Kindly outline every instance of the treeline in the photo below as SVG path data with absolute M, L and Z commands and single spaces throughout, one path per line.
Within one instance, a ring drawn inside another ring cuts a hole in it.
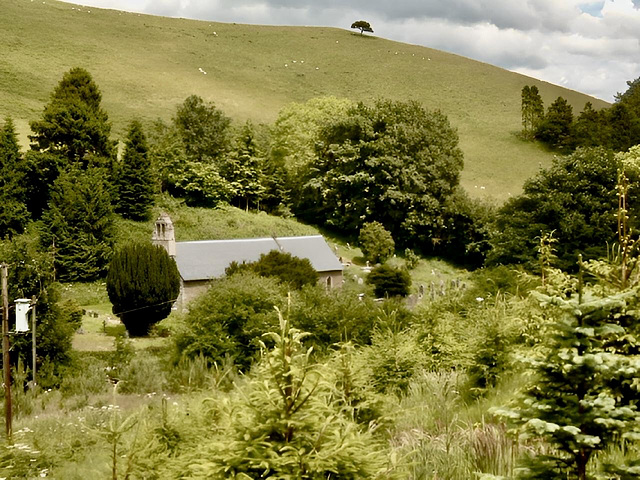
M 1 133 L 3 200 L 0 210 L 0 234 L 4 239 L 22 233 L 30 222 L 39 219 L 41 248 L 52 252 L 58 280 L 91 280 L 104 277 L 114 244 L 113 213 L 135 221 L 148 220 L 156 193 L 167 192 L 193 206 L 213 207 L 225 203 L 285 216 L 292 215 L 354 238 L 365 223 L 377 221 L 392 233 L 398 246 L 477 265 L 482 262 L 482 213 L 458 186 L 463 160 L 456 133 L 443 113 L 426 109 L 415 102 L 395 102 L 382 100 L 370 105 L 329 97 L 284 107 L 274 125 L 235 124 L 213 104 L 193 94 L 178 106 L 170 122 L 159 120 L 145 127 L 137 120 L 131 120 L 121 153 L 112 137 L 107 113 L 102 109 L 100 90 L 86 70 L 77 67 L 64 74 L 39 119 L 31 121 L 31 148 L 25 155 L 20 152 L 13 122 L 7 118 Z
M 552 148 L 568 153 L 580 147 L 593 147 L 600 146 L 616 151 L 624 151 L 640 142 L 640 78 L 627 82 L 628 88 L 626 92 L 617 94 L 615 104 L 608 109 L 595 110 L 590 102 L 586 103 L 582 111 L 578 116 L 574 116 L 572 107 L 562 96 L 550 104 L 545 114 L 543 101 L 536 86 L 523 86 L 521 104 L 523 135 L 526 138 L 539 140 Z

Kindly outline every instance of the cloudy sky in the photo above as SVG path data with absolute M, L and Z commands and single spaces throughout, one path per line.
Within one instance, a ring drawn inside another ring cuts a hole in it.
M 623 92 L 627 89 L 626 81 L 640 77 L 640 0 L 313 0 L 83 0 L 85 5 L 161 15 L 225 22 L 282 25 L 309 25 L 348 28 L 354 20 L 364 19 L 370 22 L 377 36 L 409 43 L 422 45 L 462 55 L 593 95 L 612 102 L 616 92 Z

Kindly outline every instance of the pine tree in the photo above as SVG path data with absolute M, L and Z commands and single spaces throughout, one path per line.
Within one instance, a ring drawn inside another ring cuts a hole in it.
M 571 105 L 563 97 L 558 97 L 549 107 L 547 113 L 535 132 L 535 138 L 555 148 L 564 149 L 572 146 L 573 141 L 572 134 L 573 113 Z
M 236 142 L 236 147 L 225 160 L 221 170 L 222 175 L 229 183 L 235 192 L 238 203 L 242 203 L 247 212 L 249 208 L 251 200 L 256 206 L 260 203 L 261 198 L 265 191 L 262 167 L 264 157 L 257 144 L 251 123 L 247 122 L 241 130 Z
M 65 73 L 62 79 L 53 92 L 50 101 L 45 107 L 41 119 L 30 123 L 31 129 L 34 133 L 30 138 L 34 151 L 49 151 L 67 158 L 69 162 L 79 162 L 86 167 L 90 157 L 100 157 L 111 158 L 114 153 L 114 144 L 109 138 L 111 126 L 108 121 L 108 114 L 99 106 L 102 98 L 98 87 L 89 73 L 84 69 L 76 67 Z
M 54 184 L 48 209 L 43 216 L 43 230 L 41 238 L 44 248 L 51 248 L 58 279 L 66 281 L 87 280 L 95 280 L 105 274 L 111 256 L 114 239 L 113 209 L 110 202 L 110 197 L 101 169 L 94 168 L 84 171 L 77 168 L 72 168 L 60 175 Z
M 528 459 L 519 478 L 534 479 L 559 479 L 574 478 L 582 480 L 587 479 L 587 465 L 595 453 L 626 439 L 640 439 L 640 417 L 634 396 L 628 395 L 640 373 L 640 362 L 637 354 L 628 355 L 623 345 L 633 342 L 636 334 L 629 326 L 635 324 L 640 316 L 637 310 L 637 290 L 628 290 L 617 294 L 601 297 L 589 291 L 568 299 L 537 294 L 538 301 L 552 309 L 553 322 L 548 327 L 542 349 L 525 361 L 532 371 L 531 382 L 517 408 L 501 412 L 516 421 L 522 438 L 540 438 L 551 446 L 550 453 Z M 622 320 L 631 317 L 632 321 Z
M 154 190 L 150 159 L 148 157 L 148 148 L 146 139 L 140 121 L 133 121 L 130 125 L 121 165 L 118 170 L 116 183 L 117 197 L 117 206 L 116 211 L 126 218 L 136 220 L 148 220 L 150 213 L 150 209 L 153 203 L 153 196 Z
M 115 253 L 110 263 L 106 281 L 109 298 L 113 305 L 113 313 L 121 319 L 131 336 L 138 336 L 147 335 L 151 326 L 168 316 L 180 290 L 180 279 L 176 264 L 163 248 L 149 243 L 128 244 Z
M 29 213 L 25 205 L 26 194 L 25 187 L 25 170 L 24 159 L 20 152 L 17 137 L 12 119 L 7 117 L 4 125 L 0 130 L 0 239 L 6 236 L 11 236 L 22 232 L 29 219 Z

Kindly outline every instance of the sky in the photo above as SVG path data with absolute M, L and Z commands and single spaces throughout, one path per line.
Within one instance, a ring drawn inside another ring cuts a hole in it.
M 376 36 L 451 52 L 550 82 L 612 102 L 616 93 L 626 91 L 627 82 L 640 77 L 640 0 L 330 0 L 82 0 L 85 5 L 152 14 L 212 21 L 275 25 L 299 25 L 330 26 L 348 29 L 355 20 L 365 20 L 370 23 Z

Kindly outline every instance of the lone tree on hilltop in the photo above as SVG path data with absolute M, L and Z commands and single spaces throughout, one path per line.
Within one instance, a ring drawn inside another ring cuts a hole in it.
M 173 304 L 178 296 L 180 288 L 180 278 L 175 262 L 162 247 L 156 246 L 149 243 L 128 244 L 115 253 L 109 267 L 106 282 L 108 296 L 113 305 L 113 311 L 121 320 L 131 336 L 142 336 L 147 335 L 151 326 L 169 315 Z
M 373 29 L 371 28 L 370 23 L 362 20 L 353 23 L 351 26 L 352 29 L 359 29 L 362 36 L 364 31 L 366 31 L 370 33 L 373 33 Z

